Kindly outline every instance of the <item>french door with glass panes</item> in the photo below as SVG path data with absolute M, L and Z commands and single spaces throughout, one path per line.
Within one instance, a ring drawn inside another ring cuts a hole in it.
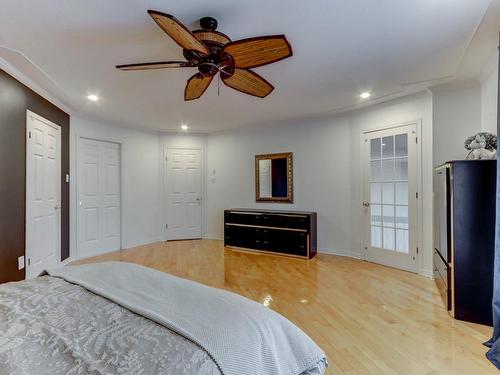
M 417 145 L 416 124 L 412 124 L 388 129 L 363 133 L 362 144 L 364 148 L 363 169 L 364 177 L 363 192 L 364 198 L 362 204 L 365 221 L 364 229 L 365 235 L 364 255 L 365 260 L 417 273 Z

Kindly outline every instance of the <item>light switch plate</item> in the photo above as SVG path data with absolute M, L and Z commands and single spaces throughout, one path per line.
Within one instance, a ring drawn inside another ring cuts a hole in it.
M 18 259 L 18 270 L 21 270 L 25 268 L 25 258 L 24 256 L 20 256 Z

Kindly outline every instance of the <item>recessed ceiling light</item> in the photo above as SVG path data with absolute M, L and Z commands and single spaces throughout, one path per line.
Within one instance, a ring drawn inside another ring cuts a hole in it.
M 94 94 L 91 94 L 87 96 L 88 99 L 95 102 L 99 100 L 99 97 L 98 96 Z
M 184 124 L 182 124 L 181 127 L 181 129 L 185 131 L 188 130 L 188 126 Z
M 366 99 L 370 97 L 372 95 L 368 92 L 364 92 L 360 94 L 360 98 L 362 99 Z

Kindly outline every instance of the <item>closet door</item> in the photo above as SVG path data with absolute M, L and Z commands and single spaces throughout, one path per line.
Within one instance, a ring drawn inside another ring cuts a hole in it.
M 202 206 L 201 202 L 202 194 L 201 150 L 197 149 L 189 149 L 167 148 L 166 168 L 167 212 L 168 221 L 167 226 L 168 240 L 194 239 L 202 237 Z
M 78 231 L 77 236 L 79 257 L 86 257 L 120 249 L 121 245 L 121 219 L 120 156 L 120 145 L 116 143 L 106 142 L 92 139 L 80 138 L 78 148 L 78 178 L 77 183 L 78 205 Z
M 27 148 L 26 191 L 26 278 L 32 278 L 37 276 L 45 270 L 59 265 L 61 250 L 61 127 L 29 111 L 27 111 Z

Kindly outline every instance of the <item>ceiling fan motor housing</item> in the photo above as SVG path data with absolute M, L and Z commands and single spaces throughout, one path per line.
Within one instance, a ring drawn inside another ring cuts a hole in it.
M 212 76 L 216 75 L 219 71 L 219 65 L 214 62 L 204 61 L 198 65 L 198 69 L 201 74 L 205 76 Z
M 198 67 L 199 72 L 204 76 L 213 76 L 220 72 L 226 75 L 232 75 L 234 72 L 234 63 L 232 58 L 227 54 L 223 52 L 223 47 L 232 40 L 226 35 L 216 30 L 217 26 L 217 21 L 211 17 L 203 17 L 200 21 L 200 25 L 202 29 L 193 31 L 193 34 L 201 41 L 202 41 L 209 51 L 208 55 L 201 54 L 195 51 L 184 50 L 184 55 L 186 59 Z
M 200 26 L 204 29 L 211 30 L 213 31 L 217 29 L 218 23 L 216 19 L 212 17 L 204 17 L 200 19 Z

